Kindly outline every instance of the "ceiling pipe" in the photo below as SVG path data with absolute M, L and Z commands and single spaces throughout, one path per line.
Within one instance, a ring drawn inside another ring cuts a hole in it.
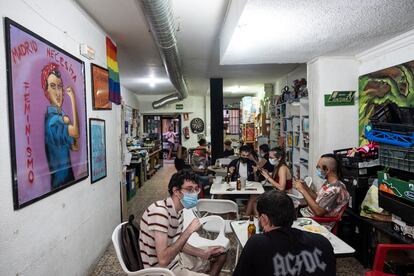
M 153 36 L 154 40 L 158 47 L 162 61 L 168 76 L 171 82 L 178 91 L 152 103 L 153 108 L 156 109 L 168 104 L 182 100 L 188 96 L 188 92 L 187 87 L 181 68 L 182 63 L 177 44 L 176 33 L 176 26 L 172 10 L 172 6 L 170 0 L 137 0 L 140 4 Z

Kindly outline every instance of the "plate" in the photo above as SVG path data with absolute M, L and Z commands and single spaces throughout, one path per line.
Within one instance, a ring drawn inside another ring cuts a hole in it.
M 306 225 L 301 228 L 304 230 L 310 232 L 321 234 L 326 234 L 328 230 L 325 227 L 316 225 Z

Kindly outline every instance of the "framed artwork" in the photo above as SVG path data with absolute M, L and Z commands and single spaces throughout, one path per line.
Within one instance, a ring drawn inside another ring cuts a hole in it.
M 109 86 L 108 77 L 109 75 L 108 70 L 95 64 L 91 64 L 92 94 L 92 102 L 94 110 L 112 110 L 112 104 L 109 100 Z
M 13 192 L 15 209 L 21 208 L 70 186 L 88 177 L 87 139 L 86 126 L 86 105 L 84 63 L 79 59 L 8 18 L 5 18 L 6 50 L 8 90 L 9 121 Z
M 89 134 L 90 141 L 90 163 L 91 179 L 91 183 L 99 181 L 107 176 L 106 148 L 106 138 L 105 121 L 100 119 L 90 118 L 89 121 L 89 125 L 90 135 Z

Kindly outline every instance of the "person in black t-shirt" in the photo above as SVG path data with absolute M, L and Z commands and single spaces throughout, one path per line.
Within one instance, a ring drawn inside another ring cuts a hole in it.
M 226 158 L 230 156 L 234 155 L 234 150 L 231 145 L 232 143 L 232 141 L 227 139 L 227 140 L 224 141 L 224 146 L 223 157 Z
M 283 192 L 277 190 L 273 190 L 263 194 L 258 197 L 257 208 L 259 215 L 259 225 L 262 226 L 264 233 L 253 235 L 247 242 L 243 250 L 233 275 L 236 276 L 250 276 L 254 275 L 267 276 L 284 276 L 288 275 L 303 276 L 309 275 L 328 276 L 336 274 L 336 262 L 332 246 L 326 238 L 319 234 L 302 231 L 291 227 L 296 215 L 292 200 Z

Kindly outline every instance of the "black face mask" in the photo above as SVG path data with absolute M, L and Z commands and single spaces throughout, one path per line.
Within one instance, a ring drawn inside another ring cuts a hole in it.
M 248 159 L 249 158 L 244 157 L 240 157 L 241 164 L 242 163 L 247 163 Z

